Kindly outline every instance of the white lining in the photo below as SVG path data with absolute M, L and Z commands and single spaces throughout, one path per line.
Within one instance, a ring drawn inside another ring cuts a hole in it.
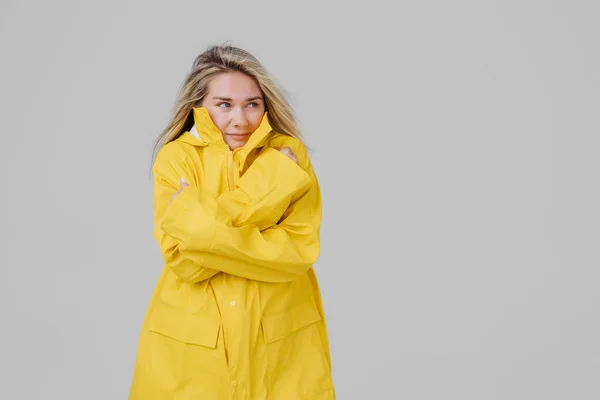
M 190 135 L 191 134 L 198 139 L 200 139 L 200 137 L 196 129 L 195 123 L 189 131 Z

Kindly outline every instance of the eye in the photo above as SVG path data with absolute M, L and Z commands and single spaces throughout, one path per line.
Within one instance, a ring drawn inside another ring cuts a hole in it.
M 255 108 L 259 106 L 259 104 L 255 102 L 250 102 L 249 104 L 248 102 L 248 107 L 253 108 Z
M 225 108 L 230 107 L 230 103 L 226 102 L 221 102 L 217 104 L 218 107 Z

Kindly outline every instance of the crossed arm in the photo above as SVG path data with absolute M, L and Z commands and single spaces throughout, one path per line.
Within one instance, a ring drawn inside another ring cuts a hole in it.
M 321 219 L 321 196 L 318 182 L 305 149 L 301 147 L 297 152 L 298 164 L 275 149 L 266 149 L 253 163 L 242 177 L 234 190 L 222 194 L 216 199 L 208 195 L 201 185 L 185 187 L 171 202 L 172 195 L 180 188 L 180 177 L 187 174 L 188 168 L 182 158 L 170 151 L 159 153 L 154 169 L 155 235 L 165 262 L 182 280 L 192 283 L 200 282 L 213 276 L 220 271 L 250 279 L 268 282 L 290 281 L 304 274 L 318 258 L 320 246 L 319 239 L 319 230 Z

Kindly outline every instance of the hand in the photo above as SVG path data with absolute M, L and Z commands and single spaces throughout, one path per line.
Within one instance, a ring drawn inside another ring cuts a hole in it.
M 281 149 L 279 149 L 278 147 L 274 147 L 296 163 L 298 163 L 298 161 L 297 157 L 290 147 L 286 146 Z
M 180 183 L 181 189 L 175 192 L 171 198 L 171 202 L 187 187 L 189 186 L 183 177 L 180 179 Z

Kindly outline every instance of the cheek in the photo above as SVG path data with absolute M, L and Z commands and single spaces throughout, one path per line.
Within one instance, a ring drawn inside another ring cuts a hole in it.
M 262 120 L 264 113 L 257 113 L 256 115 L 252 115 L 249 119 L 253 129 L 252 128 L 253 131 L 257 129 L 259 126 Z

